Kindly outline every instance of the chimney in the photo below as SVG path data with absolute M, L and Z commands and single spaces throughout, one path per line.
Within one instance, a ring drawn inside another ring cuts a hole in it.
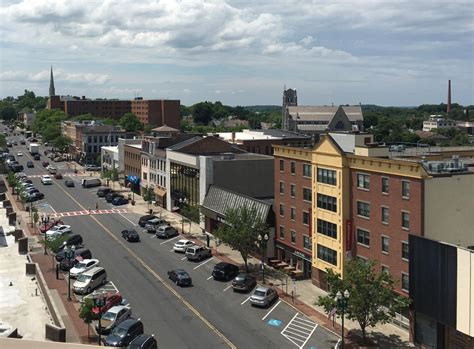
M 451 80 L 448 80 L 448 92 L 447 109 L 447 114 L 449 115 L 451 111 Z

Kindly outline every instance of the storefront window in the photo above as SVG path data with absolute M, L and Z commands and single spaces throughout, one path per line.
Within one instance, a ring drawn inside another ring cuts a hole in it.
M 174 163 L 171 163 L 170 167 L 171 187 L 171 197 L 174 202 L 171 204 L 177 206 L 180 199 L 185 200 L 190 205 L 194 206 L 199 204 L 199 170 L 194 168 Z

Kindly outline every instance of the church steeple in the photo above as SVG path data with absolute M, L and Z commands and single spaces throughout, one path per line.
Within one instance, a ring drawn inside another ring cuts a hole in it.
M 55 89 L 54 85 L 53 70 L 51 65 L 50 83 L 49 88 L 49 94 L 50 98 L 51 96 L 55 96 Z

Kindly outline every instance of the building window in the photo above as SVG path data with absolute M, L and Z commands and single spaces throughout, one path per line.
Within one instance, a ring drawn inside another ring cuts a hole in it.
M 282 226 L 280 226 L 279 229 L 279 237 L 280 239 L 284 239 L 285 237 L 285 228 Z
M 309 188 L 303 188 L 303 200 L 306 201 L 311 202 L 312 200 L 312 190 Z
M 280 194 L 284 194 L 284 182 L 280 182 L 279 185 L 279 190 Z
M 296 244 L 296 232 L 292 230 L 291 233 L 291 242 L 292 244 Z
M 284 205 L 282 204 L 280 204 L 280 216 L 282 216 L 283 218 L 284 214 Z
M 366 174 L 357 173 L 357 187 L 363 189 L 370 189 L 370 176 Z
M 332 238 L 337 239 L 337 225 L 333 223 L 320 219 L 317 219 L 317 232 Z
M 408 230 L 410 227 L 409 216 L 409 212 L 402 211 L 402 228 Z
M 303 224 L 305 225 L 309 225 L 310 218 L 309 213 L 310 212 L 307 212 L 303 211 Z
M 296 220 L 296 208 L 292 207 L 291 208 L 290 212 L 291 220 Z
M 311 165 L 309 164 L 303 164 L 303 176 L 306 177 L 311 178 L 312 174 Z
M 363 229 L 357 228 L 356 232 L 357 236 L 357 241 L 358 243 L 368 247 L 369 245 L 370 247 L 370 232 Z
M 146 180 L 147 180 L 147 173 L 144 172 L 143 175 L 143 179 Z
M 401 287 L 403 291 L 408 292 L 409 292 L 409 275 L 405 273 L 402 273 Z
M 304 249 L 310 250 L 312 249 L 311 244 L 311 240 L 309 236 L 305 235 L 303 235 L 303 245 Z
M 295 174 L 296 168 L 296 163 L 293 161 L 290 162 L 291 166 L 291 174 Z
M 284 161 L 285 160 L 281 159 L 280 158 L 279 163 L 280 172 L 283 172 L 284 170 Z
M 337 212 L 337 209 L 336 198 L 334 197 L 321 194 L 317 193 L 317 207 L 320 208 L 335 212 Z
M 296 195 L 296 186 L 293 184 L 291 184 L 290 189 L 291 197 L 295 197 Z
M 357 202 L 357 215 L 368 218 L 370 217 L 370 204 L 366 202 L 358 201 Z
M 381 267 L 381 271 L 383 274 L 390 275 L 390 270 L 388 266 L 382 265 Z
M 389 237 L 383 236 L 381 238 L 381 244 L 382 252 L 389 253 Z
M 389 193 L 389 178 L 387 177 L 383 177 L 381 178 L 382 180 L 382 193 L 387 194 Z
M 405 198 L 409 198 L 410 194 L 410 182 L 408 181 L 402 180 L 402 197 Z
M 337 253 L 336 251 L 324 246 L 318 244 L 317 247 L 317 258 L 329 263 L 335 266 L 337 266 Z
M 409 259 L 409 246 L 407 242 L 402 242 L 402 259 L 408 261 Z
M 336 185 L 336 171 L 322 168 L 318 168 L 317 173 L 317 180 L 318 182 L 332 185 Z
M 382 223 L 388 224 L 389 222 L 389 208 L 387 207 L 381 207 L 381 215 Z

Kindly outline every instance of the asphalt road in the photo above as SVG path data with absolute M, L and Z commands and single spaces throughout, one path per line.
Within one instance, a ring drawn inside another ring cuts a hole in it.
M 134 213 L 85 215 L 61 218 L 65 223 L 71 225 L 73 232 L 81 234 L 87 247 L 108 273 L 108 277 L 131 304 L 133 316 L 143 320 L 146 333 L 154 333 L 160 346 L 164 348 L 224 348 L 228 347 L 249 348 L 333 348 L 337 341 L 337 337 L 314 323 L 285 302 L 276 301 L 269 309 L 253 308 L 248 301 L 249 294 L 233 293 L 229 283 L 215 281 L 210 277 L 213 267 L 220 261 L 215 257 L 202 263 L 188 262 L 183 255 L 172 252 L 172 245 L 176 240 L 159 240 L 144 232 L 135 224 L 140 216 Z M 83 189 L 80 185 L 81 177 L 70 176 L 76 183 L 76 188 L 66 188 L 62 180 L 55 180 L 53 185 L 43 186 L 38 178 L 32 178 L 36 187 L 45 194 L 45 199 L 35 204 L 43 212 L 80 211 L 95 207 L 97 201 L 100 209 L 111 208 L 110 204 L 95 195 L 96 189 Z M 25 168 L 27 175 L 38 175 L 46 173 L 40 161 L 34 161 L 36 168 L 26 169 L 26 161 L 31 160 L 25 145 L 19 145 L 9 150 Z M 193 280 L 193 286 L 188 288 L 177 287 L 167 277 L 167 270 L 182 268 L 188 271 Z M 136 228 L 142 238 L 140 243 L 129 243 L 122 239 L 120 233 L 124 228 Z M 24 152 L 23 157 L 16 157 L 18 150 Z M 54 163 L 60 169 L 66 163 Z M 73 170 L 59 169 L 64 174 Z

